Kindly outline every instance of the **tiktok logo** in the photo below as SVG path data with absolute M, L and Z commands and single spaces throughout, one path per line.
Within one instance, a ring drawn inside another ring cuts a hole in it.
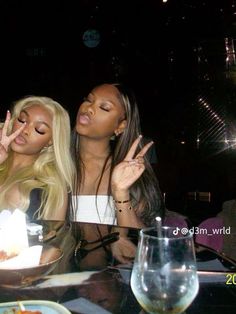
M 185 236 L 186 235 L 189 233 L 192 234 L 194 233 L 194 229 L 192 228 L 193 229 L 189 229 L 185 227 L 181 228 L 177 227 L 173 230 L 173 234 L 176 236 L 179 235 L 179 231 L 180 233 L 180 234 Z
M 175 235 L 178 235 L 178 233 L 180 230 L 179 226 L 178 228 L 177 226 L 173 231 L 174 236 Z

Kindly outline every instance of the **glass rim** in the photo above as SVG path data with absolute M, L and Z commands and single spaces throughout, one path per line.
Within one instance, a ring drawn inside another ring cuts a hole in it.
M 153 226 L 151 227 L 149 227 L 140 229 L 140 235 L 148 237 L 155 239 L 162 240 L 166 239 L 170 240 L 185 239 L 193 239 L 193 233 L 187 228 L 186 227 L 187 233 L 188 234 L 182 234 L 181 236 L 175 237 L 175 235 L 173 232 L 173 237 L 165 236 L 159 237 L 158 234 L 158 232 L 156 236 L 147 234 L 144 233 L 152 230 L 156 230 L 157 232 L 157 227 Z M 181 235 L 181 229 L 184 229 L 179 227 L 165 226 L 161 226 L 161 230 L 173 230 L 173 231 L 177 229 L 178 227 L 178 233 L 179 231 Z

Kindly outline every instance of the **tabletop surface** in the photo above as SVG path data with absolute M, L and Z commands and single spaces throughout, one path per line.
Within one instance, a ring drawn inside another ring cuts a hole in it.
M 0 285 L 0 303 L 13 301 L 26 300 L 48 300 L 57 302 L 64 305 L 73 313 L 122 313 L 139 314 L 144 313 L 133 295 L 130 285 L 130 279 L 132 267 L 128 265 L 111 265 L 100 270 L 77 271 L 71 272 L 64 271 L 63 273 L 50 275 L 44 277 L 24 286 L 18 286 L 14 285 L 8 286 Z M 236 307 L 236 272 L 225 268 L 219 269 L 218 261 L 211 260 L 198 263 L 198 272 L 200 285 L 198 294 L 192 304 L 185 312 L 187 314 L 204 313 L 202 314 L 235 313 Z
M 109 268 L 101 271 L 89 271 L 63 274 L 47 276 L 30 285 L 23 287 L 0 287 L 0 302 L 6 302 L 20 300 L 49 300 L 57 302 L 66 306 L 73 313 L 144 313 L 135 298 L 131 290 L 129 282 L 131 270 L 122 266 Z M 199 277 L 200 285 L 198 295 L 190 307 L 186 310 L 186 314 L 205 313 L 209 314 L 214 313 L 235 313 L 236 307 L 236 288 L 235 277 L 233 273 L 214 272 L 199 272 Z

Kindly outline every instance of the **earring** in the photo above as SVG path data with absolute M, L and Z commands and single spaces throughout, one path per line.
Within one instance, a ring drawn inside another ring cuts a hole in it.
M 116 138 L 116 134 L 113 134 L 110 138 L 111 141 L 114 141 Z

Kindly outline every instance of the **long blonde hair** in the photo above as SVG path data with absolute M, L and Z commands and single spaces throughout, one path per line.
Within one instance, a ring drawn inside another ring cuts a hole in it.
M 70 125 L 70 121 L 68 113 L 59 103 L 48 97 L 29 96 L 19 100 L 15 103 L 12 112 L 12 117 L 9 126 L 9 133 L 11 133 L 12 127 L 14 120 L 18 118 L 21 111 L 33 105 L 38 105 L 47 109 L 52 114 L 52 145 L 42 149 L 38 158 L 32 165 L 20 169 L 9 178 L 8 172 L 12 161 L 12 153 L 10 149 L 9 156 L 5 162 L 0 165 L 0 183 L 1 187 L 0 200 L 0 209 L 6 208 L 9 206 L 5 195 L 15 186 L 18 185 L 21 195 L 21 200 L 20 209 L 27 212 L 30 202 L 30 193 L 33 189 L 38 188 L 42 190 L 41 199 L 41 204 L 34 218 L 38 218 L 50 219 L 53 212 L 61 208 L 65 204 L 67 193 L 71 192 L 73 179 L 75 172 L 70 152 L 70 138 L 71 132 Z

